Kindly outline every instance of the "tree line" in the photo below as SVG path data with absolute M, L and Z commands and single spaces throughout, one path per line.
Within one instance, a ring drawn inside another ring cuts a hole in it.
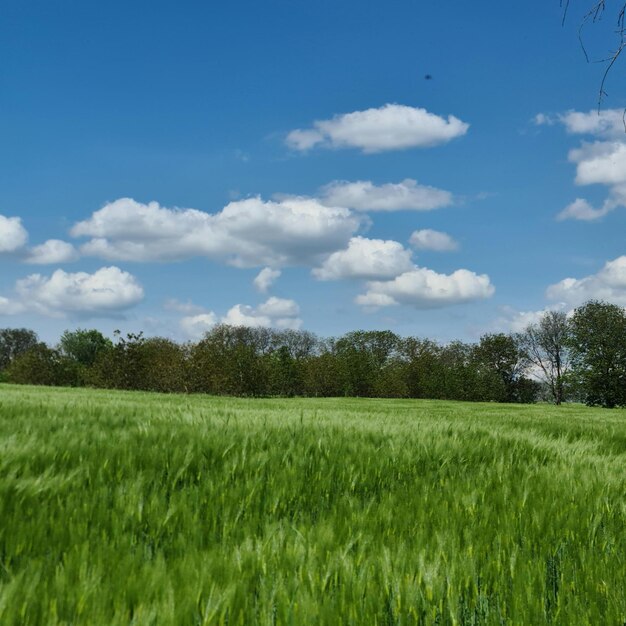
M 605 407 L 626 406 L 626 315 L 623 308 L 605 302 L 589 301 L 568 316 L 561 312 L 548 311 L 521 333 L 486 333 L 477 343 L 452 342 L 444 345 L 428 339 L 400 336 L 390 331 L 354 331 L 337 338 L 319 338 L 311 332 L 216 325 L 198 342 L 178 343 L 163 337 L 144 337 L 142 333 L 123 335 L 117 330 L 112 341 L 97 330 L 65 331 L 56 347 L 44 344 L 31 329 L 0 329 L 0 380 L 13 383 L 246 396 L 294 396 L 419 398 L 530 403 L 544 399 L 560 404 L 571 399 Z

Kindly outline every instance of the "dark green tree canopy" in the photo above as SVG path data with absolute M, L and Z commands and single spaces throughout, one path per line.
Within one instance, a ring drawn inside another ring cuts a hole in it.
M 23 328 L 6 328 L 0 330 L 0 371 L 6 369 L 15 358 L 36 346 L 39 342 L 38 336 L 34 331 Z
M 93 365 L 100 353 L 111 348 L 113 344 L 110 339 L 106 338 L 100 331 L 92 329 L 90 330 L 78 329 L 74 331 L 66 330 L 61 337 L 59 344 L 59 348 L 61 353 L 73 359 L 82 365 L 89 366 Z
M 576 309 L 571 321 L 571 335 L 569 340 L 574 367 L 587 404 L 609 407 L 626 405 L 626 313 L 622 307 L 604 302 L 591 301 Z

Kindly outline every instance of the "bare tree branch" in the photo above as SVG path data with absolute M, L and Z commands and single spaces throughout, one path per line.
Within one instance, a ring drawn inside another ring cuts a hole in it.
M 578 39 L 587 63 L 605 63 L 606 65 L 600 84 L 598 95 L 598 114 L 601 110 L 604 98 L 608 95 L 605 88 L 609 74 L 620 57 L 626 46 L 626 2 L 618 2 L 617 11 L 616 28 L 615 33 L 617 37 L 617 48 L 606 57 L 601 59 L 592 61 L 585 43 L 583 31 L 587 25 L 599 22 L 604 16 L 607 9 L 607 0 L 597 0 L 583 16 L 578 29 Z M 562 25 L 564 25 L 570 8 L 570 0 L 560 0 L 560 6 L 563 10 Z M 624 109 L 624 116 L 625 132 L 626 130 L 626 109 Z

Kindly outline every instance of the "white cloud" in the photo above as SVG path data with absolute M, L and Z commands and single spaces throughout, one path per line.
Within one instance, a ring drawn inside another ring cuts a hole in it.
M 542 113 L 538 113 L 532 120 L 534 124 L 539 126 L 544 125 L 550 126 L 554 125 L 555 121 L 554 116 L 547 114 Z
M 266 293 L 273 284 L 281 275 L 281 271 L 276 269 L 265 267 L 258 274 L 253 281 L 255 288 L 262 293 Z
M 269 327 L 297 329 L 301 327 L 302 321 L 298 316 L 300 311 L 296 301 L 272 297 L 265 302 L 255 308 L 247 305 L 238 304 L 232 307 L 221 320 L 222 323 L 237 326 L 262 327 Z
M 599 111 L 597 109 L 587 112 L 569 111 L 558 116 L 558 120 L 563 124 L 568 132 L 574 134 L 586 134 L 603 137 L 618 137 L 624 135 L 626 128 L 624 120 L 624 109 L 607 109 Z
M 557 220 L 573 219 L 587 221 L 600 219 L 618 207 L 626 205 L 626 144 L 618 141 L 600 141 L 592 143 L 583 143 L 579 148 L 571 150 L 569 154 L 569 160 L 577 165 L 575 182 L 579 185 L 601 184 L 607 186 L 609 190 L 608 196 L 599 208 L 594 207 L 584 199 L 578 198 L 564 209 L 557 216 Z
M 287 144 L 293 149 L 302 151 L 306 151 L 323 142 L 324 138 L 320 131 L 312 129 L 307 130 L 297 129 L 290 132 L 287 137 Z
M 26 244 L 28 240 L 28 234 L 22 225 L 20 217 L 6 217 L 0 214 L 0 253 L 12 253 L 21 250 Z
M 603 217 L 612 210 L 612 208 L 609 203 L 605 203 L 602 208 L 595 208 L 585 199 L 578 198 L 571 203 L 557 215 L 557 220 L 561 221 L 564 220 L 571 219 L 583 221 L 592 221 Z
M 596 184 L 608 186 L 608 196 L 599 208 L 594 207 L 585 199 L 577 198 L 557 215 L 558 220 L 571 219 L 585 221 L 599 220 L 615 209 L 626 205 L 626 128 L 624 124 L 624 111 L 620 109 L 610 109 L 599 112 L 595 111 L 585 112 L 572 111 L 550 118 L 553 122 L 558 120 L 570 134 L 588 135 L 599 139 L 595 141 L 583 141 L 579 147 L 571 150 L 568 156 L 569 160 L 576 165 L 575 184 L 582 186 Z
M 17 281 L 16 288 L 20 305 L 29 310 L 52 316 L 64 316 L 68 314 L 91 315 L 109 315 L 132 307 L 143 299 L 143 289 L 132 275 L 115 267 L 104 267 L 91 274 L 85 272 L 67 273 L 62 270 L 56 270 L 49 278 L 37 273 Z
M 50 239 L 42 244 L 33 247 L 29 249 L 27 255 L 24 259 L 26 263 L 33 264 L 58 264 L 72 262 L 77 260 L 79 256 L 73 245 L 64 241 L 54 239 Z
M 383 211 L 414 210 L 419 211 L 430 210 L 450 205 L 453 201 L 453 196 L 450 192 L 433 187 L 418 184 L 416 180 L 406 179 L 398 183 L 389 183 L 376 186 L 370 181 L 335 181 L 321 189 L 320 198 L 325 205 L 345 207 L 359 211 Z
M 55 264 L 71 262 L 77 260 L 78 254 L 74 247 L 69 243 L 55 239 L 51 239 L 31 248 L 27 247 L 29 236 L 19 217 L 6 217 L 0 214 L 0 253 L 11 253 L 16 255 L 17 259 L 30 264 Z
M 212 312 L 207 312 L 205 313 L 200 313 L 183 317 L 180 321 L 181 328 L 187 337 L 194 339 L 199 339 L 217 323 L 217 316 Z
M 297 129 L 289 133 L 286 140 L 289 147 L 296 150 L 304 151 L 319 145 L 336 148 L 358 148 L 366 153 L 370 153 L 419 147 L 429 147 L 444 143 L 466 134 L 470 125 L 450 115 L 447 119 L 429 112 L 425 109 L 396 104 L 387 104 L 381 107 L 337 115 L 331 119 L 314 121 L 312 129 Z
M 6 298 L 7 297 L 0 296 L 0 316 L 18 314 L 24 312 L 25 308 L 20 302 Z
M 392 278 L 412 268 L 411 252 L 407 250 L 398 242 L 391 240 L 370 239 L 362 237 L 355 237 L 350 240 L 348 247 L 344 250 L 335 252 L 328 257 L 320 267 L 312 270 L 312 274 L 319 280 L 362 279 L 379 279 Z
M 190 338 L 199 339 L 217 323 L 227 324 L 233 326 L 262 327 L 268 328 L 272 327 L 286 329 L 299 329 L 303 322 L 298 316 L 301 310 L 294 300 L 271 297 L 256 308 L 248 305 L 238 304 L 231 307 L 220 319 L 212 310 L 183 317 L 180 321 L 180 325 L 184 333 Z
M 580 148 L 571 150 L 569 154 L 569 160 L 577 165 L 577 170 L 575 182 L 579 185 L 599 184 L 613 185 L 626 182 L 626 143 L 615 141 L 599 141 L 592 143 L 583 143 Z
M 268 300 L 260 305 L 257 310 L 262 315 L 266 315 L 272 318 L 295 317 L 301 312 L 296 302 L 290 299 L 286 299 L 274 297 L 270 297 Z
M 269 316 L 259 314 L 259 312 L 252 307 L 247 305 L 237 304 L 230 308 L 224 317 L 221 320 L 222 323 L 234 326 L 263 327 L 271 327 L 271 320 Z
M 613 260 L 606 262 L 603 268 L 597 273 L 579 279 L 573 278 L 568 278 L 548 287 L 546 294 L 549 299 L 563 302 L 572 306 L 577 306 L 591 299 L 603 300 L 626 307 L 626 256 L 621 256 Z
M 558 303 L 537 311 L 520 311 L 510 307 L 504 307 L 501 309 L 502 315 L 495 322 L 492 330 L 499 332 L 523 332 L 530 324 L 537 324 L 545 314 L 551 311 L 563 311 L 569 315 L 572 310 L 568 310 L 565 303 Z
M 326 254 L 343 247 L 363 223 L 363 219 L 350 212 L 347 208 L 327 207 L 313 199 L 293 197 L 278 201 L 264 201 L 257 197 L 229 203 L 220 213 L 212 214 L 192 209 L 167 209 L 154 202 L 143 204 L 128 198 L 122 198 L 106 205 L 86 220 L 75 225 L 71 232 L 74 237 L 93 237 L 81 249 L 82 253 L 112 260 L 147 261 L 162 261 L 183 259 L 199 256 L 220 260 L 239 267 L 295 265 L 311 263 Z
M 447 251 L 453 251 L 458 249 L 458 243 L 449 235 L 443 232 L 430 229 L 415 230 L 410 237 L 410 242 L 413 247 L 418 250 Z
M 427 268 L 416 268 L 404 273 L 390 281 L 372 281 L 367 284 L 367 292 L 357 297 L 356 302 L 365 307 L 371 308 L 396 305 L 408 305 L 419 309 L 436 308 L 487 298 L 493 295 L 495 290 L 486 274 L 480 275 L 465 269 L 459 269 L 449 275 L 441 274 Z

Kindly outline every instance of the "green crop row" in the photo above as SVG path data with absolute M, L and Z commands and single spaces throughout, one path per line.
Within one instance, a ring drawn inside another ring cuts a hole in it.
M 622 625 L 626 619 L 626 411 L 609 412 L 578 406 L 549 407 L 400 400 L 313 399 L 260 400 L 0 386 L 0 625 L 108 624 L 333 625 L 486 624 Z

